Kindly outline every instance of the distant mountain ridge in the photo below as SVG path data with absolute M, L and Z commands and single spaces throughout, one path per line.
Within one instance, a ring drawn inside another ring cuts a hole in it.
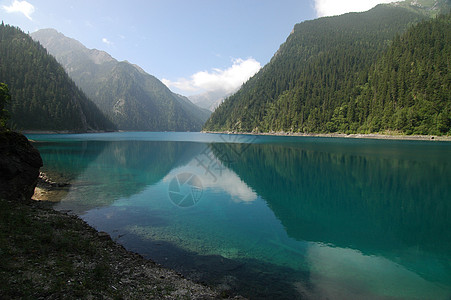
M 233 94 L 236 90 L 227 94 L 224 94 L 224 91 L 220 90 L 218 91 L 213 91 L 207 92 L 200 94 L 189 96 L 189 100 L 198 106 L 209 110 L 213 112 L 223 101 L 226 97 L 228 97 Z
M 406 8 L 410 10 L 413 10 L 421 14 L 425 14 L 429 16 L 434 16 L 440 13 L 446 13 L 449 11 L 451 4 L 451 0 L 406 0 L 404 1 L 394 2 L 385 4 L 389 6 L 400 7 Z
M 79 132 L 111 130 L 116 130 L 115 126 L 107 120 L 94 103 L 89 100 L 70 78 L 59 63 L 38 43 L 34 41 L 26 34 L 18 28 L 1 23 L 0 28 L 0 81 L 8 84 L 12 99 L 7 108 L 11 114 L 11 125 L 14 129 L 23 130 L 66 131 Z
M 199 108 L 184 97 L 171 92 L 162 82 L 153 76 L 148 74 L 141 68 L 126 61 L 119 62 L 113 58 L 106 52 L 87 48 L 77 40 L 69 38 L 53 29 L 43 29 L 31 34 L 33 38 L 41 43 L 64 67 L 74 81 L 99 107 L 109 120 L 121 130 L 166 131 L 199 131 L 211 113 L 207 110 Z
M 365 133 L 392 130 L 406 133 L 429 134 L 437 134 L 447 132 L 444 126 L 426 127 L 419 114 L 403 112 L 400 123 L 395 126 L 397 116 L 388 114 L 396 114 L 398 109 L 423 111 L 423 106 L 407 101 L 409 107 L 398 107 L 391 111 L 373 107 L 368 97 L 372 93 L 368 92 L 371 69 L 391 46 L 396 35 L 402 34 L 410 27 L 424 19 L 428 19 L 451 8 L 451 0 L 418 0 L 379 5 L 364 13 L 350 13 L 339 16 L 321 18 L 296 24 L 293 31 L 268 63 L 233 95 L 227 98 L 214 112 L 204 126 L 205 130 L 215 131 L 268 132 L 276 131 L 297 132 L 326 132 Z M 415 100 L 419 99 L 416 94 L 406 95 Z M 414 119 L 403 120 L 405 114 Z M 397 85 L 391 84 L 390 89 L 398 89 Z M 392 78 L 403 80 L 395 74 Z M 396 65 L 392 71 L 397 72 Z M 446 97 L 442 101 L 450 101 Z M 434 114 L 431 118 L 439 117 Z

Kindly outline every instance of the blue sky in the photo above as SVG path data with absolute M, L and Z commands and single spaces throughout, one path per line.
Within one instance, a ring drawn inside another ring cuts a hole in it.
M 351 11 L 364 11 L 381 2 L 393 2 L 389 0 L 201 0 L 158 0 L 140 1 L 136 0 L 118 1 L 94 0 L 0 0 L 0 17 L 5 23 L 18 26 L 26 32 L 32 32 L 44 28 L 54 28 L 69 37 L 77 39 L 89 48 L 94 48 L 106 51 L 119 60 L 125 60 L 138 65 L 167 84 L 172 90 L 184 95 L 191 95 L 213 90 L 222 85 L 225 90 L 241 84 L 268 62 L 279 47 L 286 39 L 296 23 L 323 16 L 340 14 Z

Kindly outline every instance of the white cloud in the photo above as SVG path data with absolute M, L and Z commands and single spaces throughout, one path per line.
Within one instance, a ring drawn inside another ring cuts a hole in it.
M 229 194 L 234 202 L 252 202 L 257 200 L 257 194 L 243 181 L 239 177 L 236 173 L 226 168 L 217 174 L 218 178 L 213 178 L 211 175 L 203 173 L 198 176 L 201 178 L 204 189 L 206 188 L 217 189 L 221 189 Z M 197 160 L 195 163 L 199 164 Z
M 102 38 L 102 42 L 108 45 L 112 45 L 112 42 L 110 41 L 106 38 Z
M 252 76 L 260 70 L 261 66 L 259 62 L 252 58 L 244 60 L 242 59 L 232 59 L 232 66 L 224 70 L 218 69 L 216 68 L 211 71 L 201 71 L 191 75 L 189 79 L 181 78 L 176 81 L 172 81 L 167 79 L 162 79 L 163 83 L 170 88 L 176 88 L 184 92 L 195 93 L 218 91 L 223 91 L 226 93 L 234 91 Z
M 318 17 L 338 15 L 350 12 L 360 12 L 368 10 L 381 3 L 387 3 L 399 1 L 400 0 L 339 0 L 341 1 L 333 0 L 315 0 L 315 9 Z
M 316 243 L 310 242 L 305 255 L 306 263 L 309 267 L 309 287 L 298 286 L 301 290 L 310 292 L 309 298 L 316 299 L 332 299 L 336 298 L 345 299 L 357 299 L 362 298 L 362 289 L 342 289 L 343 286 L 364 287 L 374 295 L 379 295 L 383 298 L 440 298 L 442 292 L 449 295 L 449 291 L 445 292 L 436 288 L 435 283 L 424 278 L 409 268 L 404 267 L 395 260 L 390 260 L 382 256 L 372 255 L 366 255 L 359 251 L 352 249 L 327 246 L 321 243 Z M 396 285 L 396 289 L 387 289 L 391 284 Z M 431 291 L 437 292 L 432 296 Z
M 183 167 L 172 170 L 162 181 L 169 183 L 177 174 L 187 173 L 194 174 L 200 179 L 204 191 L 210 189 L 213 191 L 223 191 L 230 195 L 231 200 L 238 203 L 243 202 L 249 203 L 255 201 L 258 197 L 257 193 L 244 182 L 240 178 L 235 172 L 222 165 L 218 160 L 219 165 L 216 166 L 221 170 L 217 170 L 212 167 L 212 170 L 206 171 L 203 167 L 199 166 L 199 162 L 198 158 L 202 160 L 202 156 L 198 156 Z
M 17 12 L 21 13 L 30 20 L 32 20 L 31 15 L 34 13 L 35 9 L 33 5 L 26 1 L 22 1 L 14 0 L 12 4 L 9 6 L 4 5 L 2 8 L 8 13 L 13 13 Z

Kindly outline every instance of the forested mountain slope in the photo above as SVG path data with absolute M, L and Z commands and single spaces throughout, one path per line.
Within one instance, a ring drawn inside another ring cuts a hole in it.
M 38 43 L 34 41 L 26 34 L 19 29 L 2 23 L 0 27 L 0 81 L 8 85 L 11 96 L 11 101 L 7 107 L 11 115 L 11 126 L 16 129 L 23 130 L 62 130 L 82 132 L 93 130 L 111 130 L 116 128 L 106 119 L 95 104 L 91 102 L 69 77 L 60 64 Z
M 153 76 L 148 74 L 139 67 L 126 62 L 119 62 L 105 52 L 93 49 L 88 49 L 78 41 L 67 37 L 53 29 L 42 29 L 30 35 L 43 44 L 65 68 L 68 73 L 81 89 L 95 102 L 108 118 L 112 122 L 121 130 L 172 131 L 199 131 L 204 123 L 211 113 L 194 105 L 186 98 L 172 93 L 163 83 Z
M 376 67 L 390 49 L 394 49 L 393 40 L 395 36 L 403 33 L 409 28 L 423 19 L 428 18 L 435 9 L 409 5 L 405 2 L 394 5 L 380 5 L 366 12 L 345 14 L 340 16 L 322 18 L 297 24 L 287 40 L 264 68 L 247 82 L 237 93 L 227 99 L 212 115 L 204 127 L 205 130 L 264 131 L 323 132 L 375 132 L 386 129 L 403 131 L 407 133 L 425 133 L 422 129 L 403 127 L 377 126 L 383 123 L 380 111 L 370 110 L 364 103 L 368 104 L 370 84 L 374 84 L 374 73 L 380 73 Z M 449 1 L 443 1 L 439 3 L 446 7 Z M 427 129 L 429 134 L 437 130 Z M 441 132 L 447 131 L 442 127 Z M 339 118 L 346 118 L 346 122 Z
M 400 36 L 396 36 L 391 47 L 384 54 L 370 69 L 367 83 L 359 88 L 359 95 L 347 105 L 342 106 L 335 111 L 332 120 L 333 129 L 343 131 L 350 127 L 360 128 L 366 131 L 397 130 L 408 134 L 451 134 L 451 12 L 431 20 L 425 21 L 412 28 Z

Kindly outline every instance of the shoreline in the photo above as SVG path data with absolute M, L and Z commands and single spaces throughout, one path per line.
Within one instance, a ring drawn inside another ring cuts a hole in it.
M 100 133 L 119 132 L 119 131 L 100 130 L 84 131 L 80 131 L 62 130 L 23 130 L 18 132 L 24 135 L 31 134 L 81 134 Z
M 200 131 L 200 133 L 219 134 L 255 135 L 258 136 L 280 136 L 303 137 L 315 137 L 338 138 L 361 139 L 395 140 L 420 141 L 438 141 L 451 142 L 451 135 L 410 135 L 387 133 L 368 133 L 370 134 L 356 133 L 349 134 L 341 133 L 309 133 L 283 132 L 250 132 L 228 131 Z M 25 130 L 21 134 L 85 134 L 104 133 L 127 132 L 142 132 L 140 131 L 124 131 L 120 130 L 114 131 L 91 131 L 85 132 L 63 131 L 49 131 Z M 152 133 L 156 131 L 148 131 Z
M 0 257 L 3 265 L 0 269 L 0 295 L 12 298 L 41 298 L 54 297 L 59 298 L 158 299 L 246 299 L 240 296 L 231 295 L 226 291 L 188 279 L 176 271 L 162 266 L 132 251 L 126 249 L 106 232 L 98 231 L 76 215 L 55 210 L 49 194 L 61 192 L 69 187 L 71 183 L 57 182 L 41 172 L 33 198 L 26 201 L 17 201 L 0 198 L 0 227 L 5 228 L 4 236 L 7 240 L 0 239 L 0 253 L 6 257 Z
M 259 132 L 247 132 L 225 131 L 201 131 L 202 133 L 219 134 L 232 134 L 245 135 L 268 136 L 281 136 L 304 137 L 315 137 L 338 138 L 361 139 L 397 140 L 424 141 L 442 141 L 451 142 L 451 136 L 424 135 L 418 135 L 384 134 L 380 133 L 362 134 L 329 133 L 303 133 L 281 132 L 271 132 L 267 133 Z
M 99 232 L 77 216 L 54 210 L 48 202 L 31 200 L 25 203 L 0 199 L 3 209 L 2 214 L 14 224 L 14 228 L 5 227 L 9 238 L 1 247 L 4 254 L 3 265 L 0 269 L 0 274 L 2 290 L 1 294 L 7 298 L 45 298 L 50 297 L 75 299 L 79 298 L 134 299 L 224 299 L 220 292 L 210 287 L 190 280 L 175 271 L 166 268 L 136 253 L 127 250 L 104 232 Z M 5 225 L 6 220 L 0 220 L 0 225 Z M 237 296 L 233 299 L 245 299 Z

